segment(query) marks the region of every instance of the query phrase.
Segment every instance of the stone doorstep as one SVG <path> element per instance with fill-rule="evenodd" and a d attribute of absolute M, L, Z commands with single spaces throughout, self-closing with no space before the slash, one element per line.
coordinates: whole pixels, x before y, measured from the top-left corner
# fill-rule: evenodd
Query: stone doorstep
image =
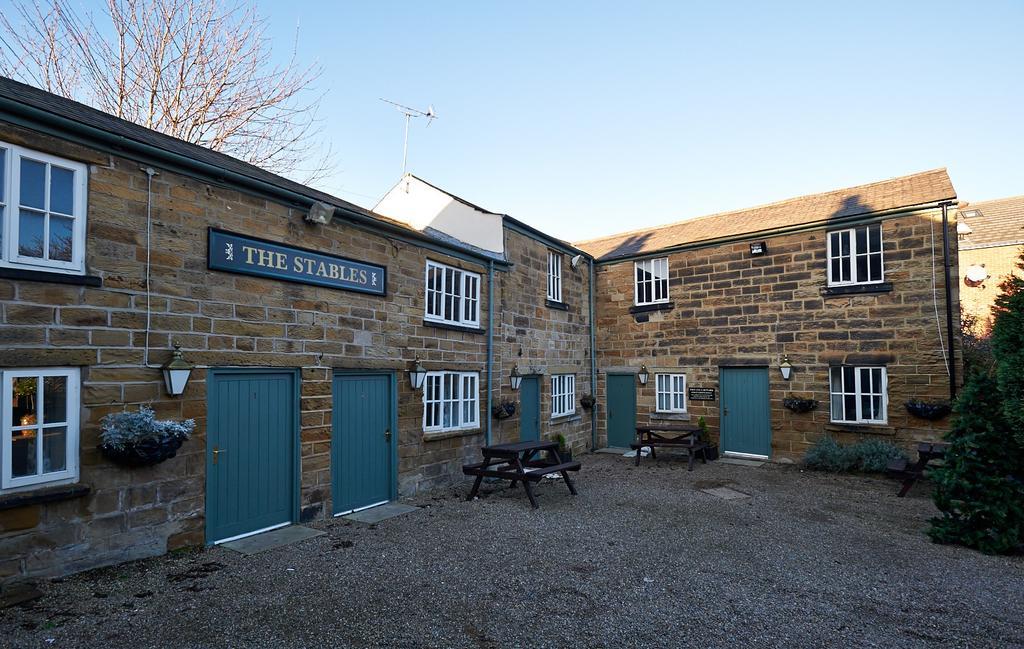
<path fill-rule="evenodd" d="M 417 510 L 420 508 L 395 502 L 391 502 L 385 504 L 376 506 L 343 516 L 341 517 L 345 519 L 367 524 L 375 524 L 388 519 Z"/>
<path fill-rule="evenodd" d="M 221 546 L 244 555 L 251 555 L 261 552 L 285 546 L 325 534 L 325 532 L 298 525 L 291 525 L 284 527 L 221 544 Z"/>

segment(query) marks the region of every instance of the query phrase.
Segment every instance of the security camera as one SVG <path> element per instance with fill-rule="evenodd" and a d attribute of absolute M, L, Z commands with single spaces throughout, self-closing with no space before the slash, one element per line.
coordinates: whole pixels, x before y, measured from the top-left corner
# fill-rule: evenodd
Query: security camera
<path fill-rule="evenodd" d="M 577 268 L 583 259 L 583 255 L 577 254 L 576 256 L 572 257 L 570 262 L 573 269 Z"/>

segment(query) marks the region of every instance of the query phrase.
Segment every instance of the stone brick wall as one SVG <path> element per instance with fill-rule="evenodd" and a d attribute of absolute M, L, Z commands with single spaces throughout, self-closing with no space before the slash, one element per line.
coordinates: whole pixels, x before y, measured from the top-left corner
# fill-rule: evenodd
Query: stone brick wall
<path fill-rule="evenodd" d="M 769 366 L 772 454 L 777 459 L 798 459 L 811 444 L 827 432 L 846 442 L 863 437 L 878 437 L 909 447 L 916 440 L 936 440 L 946 431 L 949 421 L 932 423 L 909 416 L 902 404 L 911 397 L 948 399 L 949 382 L 939 341 L 946 338 L 942 262 L 941 213 L 933 211 L 883 220 L 885 279 L 894 286 L 888 293 L 823 297 L 821 290 L 826 284 L 826 246 L 824 229 L 768 238 L 766 257 L 751 257 L 747 241 L 669 254 L 671 310 L 639 314 L 629 313 L 634 298 L 632 261 L 599 265 L 596 289 L 600 403 L 606 403 L 605 376 L 616 369 L 635 371 L 645 362 L 652 376 L 647 385 L 638 388 L 638 423 L 651 421 L 655 405 L 655 372 L 685 372 L 688 386 L 718 388 L 720 365 L 760 364 Z M 829 423 L 828 365 L 845 362 L 884 363 L 888 369 L 888 424 L 883 426 L 840 426 Z M 703 415 L 715 439 L 719 429 L 719 404 L 715 402 L 688 402 L 688 414 L 678 418 L 694 422 Z M 822 402 L 816 412 L 796 414 L 784 408 L 781 400 L 790 395 L 811 397 Z M 777 367 L 786 353 L 795 367 L 792 380 L 784 381 Z M 607 443 L 606 423 L 603 412 L 599 420 L 600 444 Z M 935 273 L 939 320 L 933 302 L 932 269 Z M 952 277 L 957 277 L 954 247 Z M 934 260 L 932 248 L 932 223 L 935 235 Z M 953 340 L 959 357 L 959 340 Z"/>
<path fill-rule="evenodd" d="M 991 308 L 1000 292 L 1000 284 L 1011 274 L 1020 274 L 1017 264 L 1024 247 L 1011 245 L 965 249 L 961 248 L 959 252 L 959 263 L 961 272 L 959 276 L 961 303 L 964 313 L 973 316 L 977 319 L 977 333 L 985 333 L 991 330 L 992 319 Z M 983 265 L 990 276 L 981 286 L 969 286 L 962 284 L 967 268 L 973 265 Z"/>

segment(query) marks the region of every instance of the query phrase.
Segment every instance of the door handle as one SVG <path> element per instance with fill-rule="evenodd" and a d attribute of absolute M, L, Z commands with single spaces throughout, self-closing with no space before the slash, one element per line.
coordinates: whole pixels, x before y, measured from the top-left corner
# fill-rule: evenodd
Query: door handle
<path fill-rule="evenodd" d="M 729 414 L 728 408 L 727 407 L 723 407 L 723 415 L 726 416 Z"/>
<path fill-rule="evenodd" d="M 213 456 L 213 464 L 216 465 L 218 464 L 219 454 L 227 451 L 224 449 L 220 449 L 215 446 L 212 452 Z"/>
<path fill-rule="evenodd" d="M 387 429 L 384 434 L 386 442 L 390 442 L 391 438 L 391 433 L 390 429 Z"/>

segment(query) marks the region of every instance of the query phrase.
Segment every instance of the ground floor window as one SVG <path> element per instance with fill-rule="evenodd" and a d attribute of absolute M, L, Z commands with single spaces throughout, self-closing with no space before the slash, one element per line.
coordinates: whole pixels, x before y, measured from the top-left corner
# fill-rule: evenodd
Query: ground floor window
<path fill-rule="evenodd" d="M 78 475 L 78 460 L 79 370 L 75 368 L 11 369 L 2 371 L 2 440 L 0 444 L 0 462 L 2 466 L 2 479 L 0 489 L 10 489 L 52 482 L 74 480 Z"/>
<path fill-rule="evenodd" d="M 562 375 L 553 375 L 551 383 L 552 403 L 552 418 L 556 417 L 567 416 L 575 413 L 575 375 L 564 374 Z"/>
<path fill-rule="evenodd" d="M 887 380 L 886 367 L 833 366 L 830 371 L 831 421 L 842 423 L 885 423 L 887 419 Z"/>
<path fill-rule="evenodd" d="M 686 378 L 684 374 L 656 374 L 656 411 L 664 413 L 686 413 L 685 391 Z"/>
<path fill-rule="evenodd" d="M 423 425 L 425 431 L 443 431 L 474 428 L 479 425 L 478 372 L 428 372 L 424 385 L 424 414 Z"/>

